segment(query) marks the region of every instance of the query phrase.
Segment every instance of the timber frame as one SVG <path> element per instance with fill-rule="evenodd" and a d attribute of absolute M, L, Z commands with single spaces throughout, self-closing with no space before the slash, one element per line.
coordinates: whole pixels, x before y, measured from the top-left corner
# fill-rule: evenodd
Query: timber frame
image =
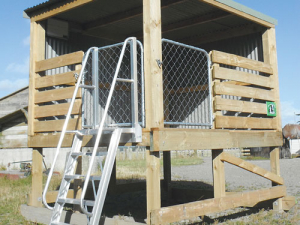
<path fill-rule="evenodd" d="M 248 13 L 216 0 L 198 0 L 199 3 L 216 8 L 217 12 L 162 25 L 162 10 L 174 5 L 188 2 L 188 0 L 143 0 L 143 4 L 87 23 L 72 22 L 80 30 L 86 33 L 125 20 L 142 17 L 143 25 L 142 29 L 131 34 L 143 38 L 144 52 L 146 125 L 143 131 L 143 141 L 137 145 L 146 146 L 147 176 L 147 224 L 165 224 L 241 206 L 253 207 L 263 201 L 274 200 L 273 208 L 279 210 L 288 210 L 293 204 L 293 199 L 286 196 L 286 190 L 279 172 L 279 148 L 282 144 L 278 75 L 275 33 L 275 25 L 271 22 Z M 212 129 L 203 130 L 199 129 L 169 128 L 164 126 L 163 81 L 162 69 L 156 64 L 158 60 L 162 61 L 162 37 L 178 30 L 222 19 L 227 19 L 233 16 L 237 16 L 243 20 L 252 22 L 241 27 L 220 30 L 218 34 L 210 33 L 198 36 L 184 37 L 179 40 L 189 44 L 205 43 L 231 38 L 257 32 L 261 34 L 263 50 L 263 61 L 252 60 L 247 58 L 215 50 L 210 51 L 211 65 L 211 76 L 214 122 Z M 73 74 L 79 72 L 84 52 L 80 51 L 45 60 L 46 19 L 63 15 L 62 18 L 67 18 L 69 12 L 100 2 L 95 0 L 75 0 L 73 1 L 56 1 L 51 6 L 51 1 L 44 3 L 46 7 L 41 6 L 36 9 L 28 9 L 27 13 L 31 20 L 30 74 L 29 91 L 28 146 L 33 148 L 32 189 L 28 204 L 34 206 L 41 206 L 42 184 L 42 147 L 56 147 L 64 120 L 53 120 L 47 121 L 47 117 L 66 115 L 69 103 L 61 103 L 53 105 L 44 105 L 44 103 L 71 98 L 76 80 Z M 168 190 L 171 179 L 170 150 L 211 149 L 213 164 L 214 198 L 185 204 L 161 208 L 160 156 L 159 151 L 163 151 L 164 157 L 164 187 Z M 272 184 L 271 188 L 244 193 L 226 193 L 225 186 L 224 162 L 232 164 L 270 180 Z M 267 171 L 224 152 L 224 148 L 243 148 L 245 147 L 272 147 L 270 154 L 271 171 Z M 81 119 L 81 94 L 77 98 L 73 112 L 74 117 L 71 121 L 68 129 L 80 129 Z M 75 69 L 69 72 L 48 76 L 44 75 L 46 70 L 72 65 Z M 266 101 L 275 102 L 277 107 L 277 117 L 267 117 Z M 256 117 L 229 116 L 221 113 L 225 111 L 256 114 L 261 115 Z M 73 137 L 70 133 L 64 140 L 63 147 L 69 147 L 72 143 Z M 224 99 L 221 95 L 231 95 L 243 97 L 239 99 Z M 237 67 L 256 71 L 256 74 L 233 69 Z M 48 90 L 46 88 L 63 84 L 65 88 Z M 57 193 L 50 193 L 47 199 L 52 202 Z M 88 146 L 92 137 L 86 137 L 83 142 Z M 115 177 L 113 177 L 111 186 L 115 186 Z M 123 36 L 119 37 L 111 40 L 122 40 Z M 259 101 L 248 101 L 255 98 Z M 89 33 L 92 37 L 96 33 Z"/>

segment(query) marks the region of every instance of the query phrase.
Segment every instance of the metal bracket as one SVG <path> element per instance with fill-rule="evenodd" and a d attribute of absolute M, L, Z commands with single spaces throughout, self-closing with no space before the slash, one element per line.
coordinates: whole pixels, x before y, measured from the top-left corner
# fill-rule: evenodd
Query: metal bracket
<path fill-rule="evenodd" d="M 79 74 L 78 73 L 74 73 L 74 76 L 77 83 L 78 77 L 79 79 Z"/>
<path fill-rule="evenodd" d="M 159 68 L 161 69 L 163 63 L 160 59 L 156 59 L 156 61 L 158 65 Z"/>

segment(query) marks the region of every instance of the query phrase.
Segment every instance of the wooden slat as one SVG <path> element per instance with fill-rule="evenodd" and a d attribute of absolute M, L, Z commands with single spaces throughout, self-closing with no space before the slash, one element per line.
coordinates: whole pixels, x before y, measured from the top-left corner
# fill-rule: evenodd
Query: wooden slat
<path fill-rule="evenodd" d="M 67 54 L 53 58 L 48 59 L 36 62 L 35 72 L 39 72 L 44 71 L 51 69 L 57 68 L 69 65 L 78 64 L 82 62 L 82 60 L 84 53 L 83 51 L 80 51 L 68 54 Z"/>
<path fill-rule="evenodd" d="M 35 113 L 34 117 L 37 118 L 47 117 L 52 116 L 66 115 L 68 111 L 70 104 L 71 103 L 64 103 L 60 104 L 50 105 L 40 106 L 36 106 L 35 109 Z M 81 112 L 81 100 L 76 100 L 73 107 L 72 114 L 80 114 Z"/>
<path fill-rule="evenodd" d="M 224 110 L 238 112 L 250 113 L 259 114 L 267 114 L 267 107 L 265 103 L 257 103 L 253 102 L 245 101 L 234 100 L 221 98 L 221 96 L 217 96 L 215 97 L 214 106 L 215 110 Z"/>
<path fill-rule="evenodd" d="M 225 197 L 210 199 L 184 204 L 177 205 L 154 210 L 151 213 L 151 224 L 159 225 L 160 224 L 168 224 L 179 221 L 213 213 L 220 212 L 225 210 L 242 206 L 250 204 L 256 204 L 263 201 L 280 198 L 286 195 L 286 186 L 278 186 L 270 188 L 243 193 L 238 193 L 230 195 Z"/>
<path fill-rule="evenodd" d="M 214 63 L 222 64 L 239 67 L 266 73 L 269 74 L 273 74 L 273 70 L 272 68 L 269 64 L 254 60 L 232 54 L 230 54 L 214 50 L 213 49 L 211 56 L 213 64 Z"/>
<path fill-rule="evenodd" d="M 270 101 L 274 101 L 275 97 L 274 92 L 270 90 L 264 90 L 256 88 L 241 86 L 240 85 L 228 84 L 226 82 L 223 82 L 219 83 L 215 83 L 214 88 L 214 93 L 217 95 L 230 95 L 257 99 Z"/>
<path fill-rule="evenodd" d="M 270 77 L 266 77 L 259 75 L 249 73 L 241 71 L 226 68 L 213 66 L 213 72 L 212 74 L 214 79 L 222 79 L 236 81 L 259 86 L 270 88 L 274 88 L 274 81 L 272 76 Z"/>
<path fill-rule="evenodd" d="M 284 183 L 283 178 L 276 174 L 266 170 L 260 167 L 250 163 L 246 161 L 239 158 L 233 156 L 227 153 L 223 152 L 220 158 L 221 158 L 221 160 L 236 166 L 246 170 L 250 172 L 258 175 L 270 180 L 273 182 L 277 183 L 275 184 L 283 185 Z"/>
<path fill-rule="evenodd" d="M 67 72 L 65 73 L 48 76 L 45 76 L 36 78 L 35 84 L 35 88 L 37 89 L 47 87 L 51 87 L 53 86 L 66 84 L 71 85 L 75 85 L 76 80 L 74 75 L 75 73 L 79 74 L 80 72 L 80 70 L 76 70 L 76 71 Z"/>
<path fill-rule="evenodd" d="M 156 151 L 184 150 L 189 149 L 215 149 L 228 148 L 251 147 L 259 147 L 278 146 L 282 146 L 282 132 L 268 131 L 247 131 L 213 130 L 203 130 L 199 131 L 199 129 L 176 129 L 167 128 L 163 129 L 153 130 L 153 136 L 157 135 L 157 139 L 153 143 L 153 150 Z"/>
<path fill-rule="evenodd" d="M 61 131 L 64 124 L 65 120 L 51 120 L 49 121 L 36 121 L 34 124 L 34 132 L 44 132 L 57 131 Z M 67 128 L 69 130 L 76 130 L 79 126 L 80 120 L 78 119 L 70 119 Z"/>
<path fill-rule="evenodd" d="M 96 0 L 73 0 L 75 1 L 65 3 L 61 5 L 60 2 L 53 6 L 49 8 L 47 8 L 47 11 L 42 11 L 36 15 L 32 17 L 31 16 L 31 21 L 39 21 L 52 17 L 56 15 L 67 11 L 83 5 L 90 2 L 94 1 Z"/>
<path fill-rule="evenodd" d="M 35 97 L 35 104 L 53 101 L 68 99 L 72 98 L 75 88 L 75 86 L 71 87 L 61 88 L 57 89 L 44 91 L 40 92 L 36 92 Z M 76 98 L 80 98 L 81 96 L 81 91 L 80 89 L 77 93 Z"/>
<path fill-rule="evenodd" d="M 269 118 L 259 118 L 245 117 L 225 116 L 216 116 L 215 120 L 216 122 L 216 128 L 231 128 L 235 129 L 237 128 L 241 128 L 248 129 L 246 128 L 259 129 L 276 129 L 277 125 L 277 121 L 273 118 L 267 119 Z"/>

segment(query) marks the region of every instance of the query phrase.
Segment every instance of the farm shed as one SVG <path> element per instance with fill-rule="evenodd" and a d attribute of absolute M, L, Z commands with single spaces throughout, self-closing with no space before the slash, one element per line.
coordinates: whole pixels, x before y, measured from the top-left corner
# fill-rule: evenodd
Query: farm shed
<path fill-rule="evenodd" d="M 25 10 L 25 16 L 31 19 L 31 39 L 28 130 L 28 145 L 33 148 L 33 181 L 29 204 L 40 207 L 42 192 L 41 156 L 43 147 L 74 147 L 68 166 L 75 168 L 75 162 L 72 158 L 79 158 L 81 146 L 93 146 L 92 158 L 96 157 L 98 146 L 110 143 L 109 152 L 114 152 L 117 145 L 138 145 L 147 147 L 147 224 L 165 224 L 241 206 L 253 206 L 267 200 L 274 200 L 274 208 L 280 210 L 289 208 L 284 182 L 279 173 L 279 147 L 282 141 L 275 31 L 276 20 L 230 0 L 145 0 L 141 1 L 95 0 L 51 0 Z M 214 198 L 170 207 L 161 207 L 161 198 L 159 151 L 164 151 L 164 186 L 167 190 L 170 179 L 170 150 L 212 149 L 214 189 Z M 272 188 L 244 193 L 226 193 L 225 188 L 224 162 L 235 165 L 272 181 Z M 223 152 L 224 148 L 263 147 L 271 147 L 270 158 L 272 171 L 267 171 Z M 83 184 L 80 200 L 66 198 L 70 180 L 81 176 L 77 174 L 67 174 L 63 181 L 66 188 L 59 192 L 52 220 L 53 224 L 58 222 L 64 202 L 88 206 L 84 198 L 87 182 Z M 97 198 L 92 213 L 82 207 L 94 225 L 103 202 Z M 112 172 L 110 184 L 115 189 L 114 157 L 112 153 L 105 163 Z M 91 177 L 88 171 L 85 180 Z M 45 195 L 44 202 L 47 206 Z"/>

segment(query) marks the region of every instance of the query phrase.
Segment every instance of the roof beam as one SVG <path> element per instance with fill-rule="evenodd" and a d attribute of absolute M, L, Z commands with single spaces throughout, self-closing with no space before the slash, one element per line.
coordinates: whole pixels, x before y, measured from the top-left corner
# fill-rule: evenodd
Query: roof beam
<path fill-rule="evenodd" d="M 48 8 L 47 7 L 47 11 L 41 10 L 43 11 L 38 11 L 35 15 L 31 17 L 31 21 L 35 22 L 39 21 L 52 17 L 56 15 L 67 11 L 72 9 L 83 5 L 92 2 L 96 0 L 74 0 L 72 1 L 65 1 L 62 5 L 61 2 L 54 4 Z"/>
<path fill-rule="evenodd" d="M 233 15 L 229 13 L 224 11 L 219 10 L 212 13 L 191 18 L 186 20 L 180 21 L 162 26 L 162 33 L 164 34 L 172 31 L 179 30 L 183 28 L 191 27 L 192 26 L 206 23 L 231 16 Z M 140 33 L 135 33 L 128 36 L 134 36 L 140 38 L 142 37 L 142 32 L 138 32 Z"/>
<path fill-rule="evenodd" d="M 117 13 L 106 17 L 97 19 L 94 21 L 87 23 L 83 25 L 84 30 L 89 30 L 101 27 L 124 20 L 132 18 L 139 16 L 142 16 L 143 12 L 143 6 L 141 6 L 126 11 L 120 12 Z M 161 9 L 177 4 L 187 1 L 188 0 L 162 0 L 161 3 Z"/>
<path fill-rule="evenodd" d="M 271 23 L 264 20 L 263 20 L 251 15 L 239 10 L 231 7 L 227 5 L 221 3 L 215 0 L 199 0 L 200 2 L 204 2 L 213 6 L 229 12 L 230 13 L 234 14 L 247 19 L 264 26 L 270 28 L 274 28 L 275 26 L 275 25 Z"/>
<path fill-rule="evenodd" d="M 266 28 L 263 28 L 257 25 L 253 24 L 247 24 L 249 25 L 240 26 L 219 31 L 210 33 L 205 35 L 190 37 L 178 40 L 180 41 L 180 42 L 188 44 L 204 44 L 235 37 L 242 36 L 259 32 L 264 30 Z"/>

